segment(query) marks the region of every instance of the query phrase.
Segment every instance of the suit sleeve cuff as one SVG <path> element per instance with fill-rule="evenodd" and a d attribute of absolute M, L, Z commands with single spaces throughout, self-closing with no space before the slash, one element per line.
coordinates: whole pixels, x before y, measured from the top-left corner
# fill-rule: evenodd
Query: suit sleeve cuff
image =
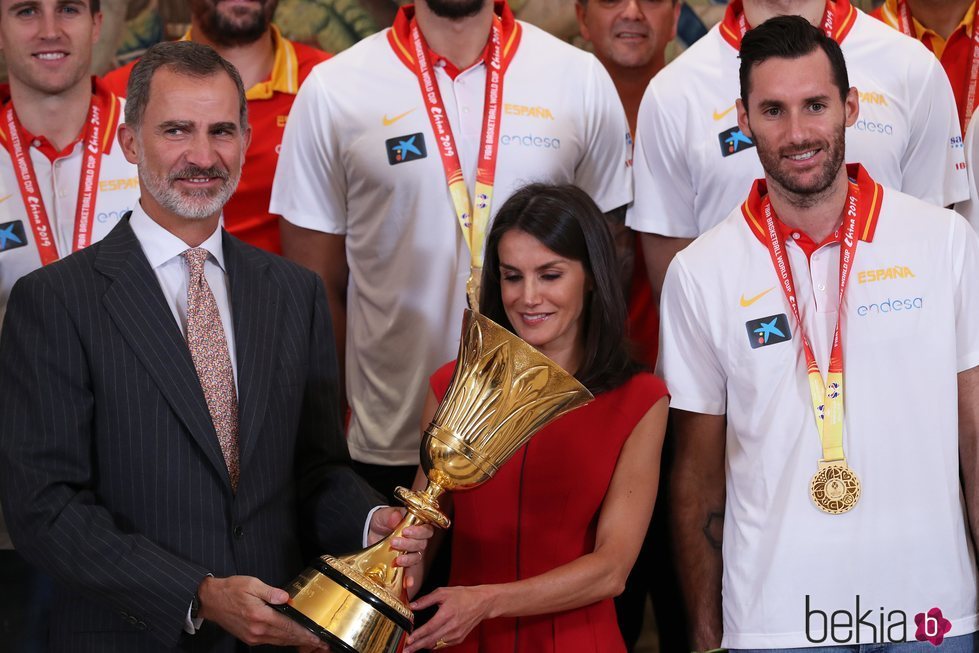
<path fill-rule="evenodd" d="M 362 540 L 362 546 L 365 548 L 369 546 L 369 540 L 368 542 L 371 521 L 375 512 L 382 508 L 389 507 L 384 505 L 379 505 L 370 510 L 367 516 L 363 531 Z"/>
<path fill-rule="evenodd" d="M 193 607 L 193 601 L 188 606 L 183 629 L 187 634 L 194 635 L 201 627 L 203 623 L 203 618 L 198 617 L 196 618 L 192 617 Z M 207 577 L 214 577 L 213 574 L 208 573 Z"/>

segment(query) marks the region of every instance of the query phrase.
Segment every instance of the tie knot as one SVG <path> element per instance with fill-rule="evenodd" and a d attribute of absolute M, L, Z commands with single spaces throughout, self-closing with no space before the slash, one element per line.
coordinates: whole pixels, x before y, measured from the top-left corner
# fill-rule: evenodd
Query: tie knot
<path fill-rule="evenodd" d="M 191 276 L 198 276 L 202 274 L 204 263 L 209 254 L 207 249 L 199 247 L 186 249 L 181 255 L 185 258 L 190 269 Z"/>

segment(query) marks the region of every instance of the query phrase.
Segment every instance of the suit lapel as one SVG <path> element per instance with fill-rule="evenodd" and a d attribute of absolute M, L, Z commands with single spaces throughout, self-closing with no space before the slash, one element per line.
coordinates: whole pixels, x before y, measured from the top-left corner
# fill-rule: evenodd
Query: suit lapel
<path fill-rule="evenodd" d="M 215 467 L 223 476 L 230 492 L 230 479 L 206 402 L 189 350 L 164 296 L 158 280 L 151 268 L 129 224 L 127 215 L 101 243 L 94 267 L 113 280 L 102 300 L 107 312 L 133 351 L 144 366 L 175 413 Z"/>
<path fill-rule="evenodd" d="M 268 402 L 274 370 L 277 335 L 278 296 L 270 279 L 265 259 L 225 233 L 223 243 L 229 281 L 238 368 L 239 410 L 239 444 L 240 468 L 244 471 L 260 435 Z"/>

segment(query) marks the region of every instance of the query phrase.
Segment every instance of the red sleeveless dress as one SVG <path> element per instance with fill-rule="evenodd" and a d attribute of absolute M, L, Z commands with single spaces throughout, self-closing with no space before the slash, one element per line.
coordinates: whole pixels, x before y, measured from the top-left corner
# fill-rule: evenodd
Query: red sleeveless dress
<path fill-rule="evenodd" d="M 543 429 L 512 457 L 491 480 L 473 490 L 453 492 L 454 508 L 450 584 L 463 586 L 509 582 L 541 574 L 594 551 L 598 516 L 622 447 L 641 417 L 668 392 L 662 380 L 648 373 L 640 373 L 618 388 L 601 394 L 590 404 L 569 413 Z M 625 653 L 625 648 L 617 623 L 613 600 L 607 599 L 594 604 L 559 613 L 527 617 L 487 619 L 473 629 L 465 641 L 451 650 L 467 653 Z M 430 379 L 437 400 L 444 398 L 454 369 L 454 361 L 440 368 Z"/>

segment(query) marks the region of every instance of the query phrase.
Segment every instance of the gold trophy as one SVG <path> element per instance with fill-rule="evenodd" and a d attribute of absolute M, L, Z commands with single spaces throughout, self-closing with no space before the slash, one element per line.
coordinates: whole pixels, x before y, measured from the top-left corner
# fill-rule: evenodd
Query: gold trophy
<path fill-rule="evenodd" d="M 399 553 L 388 544 L 408 526 L 425 522 L 446 529 L 451 521 L 439 511 L 438 498 L 445 490 L 471 489 L 485 482 L 539 429 L 563 414 L 592 400 L 592 395 L 568 373 L 517 336 L 478 313 L 466 309 L 457 365 L 446 395 L 422 438 L 421 463 L 429 481 L 424 493 L 397 487 L 396 494 L 409 511 L 391 535 L 365 550 L 341 557 L 321 556 L 286 588 L 291 597 L 287 604 L 275 607 L 320 637 L 337 653 L 400 653 L 414 622 L 403 581 L 403 569 L 393 564 Z"/>

